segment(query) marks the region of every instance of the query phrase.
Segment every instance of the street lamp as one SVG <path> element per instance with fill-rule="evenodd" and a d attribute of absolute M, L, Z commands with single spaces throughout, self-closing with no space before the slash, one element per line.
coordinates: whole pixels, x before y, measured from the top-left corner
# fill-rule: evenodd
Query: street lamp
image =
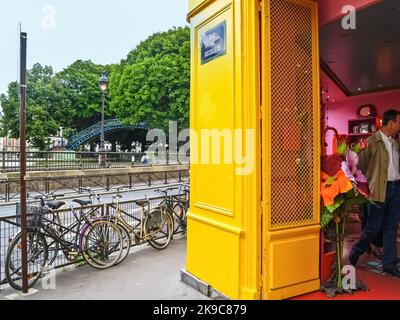
<path fill-rule="evenodd" d="M 106 75 L 106 72 L 102 72 L 101 76 L 98 83 L 100 89 L 102 93 L 102 110 L 101 131 L 100 145 L 99 166 L 101 167 L 105 167 L 106 159 L 105 151 L 104 138 L 104 119 L 105 99 L 105 95 L 108 89 L 109 83 L 109 81 Z"/>

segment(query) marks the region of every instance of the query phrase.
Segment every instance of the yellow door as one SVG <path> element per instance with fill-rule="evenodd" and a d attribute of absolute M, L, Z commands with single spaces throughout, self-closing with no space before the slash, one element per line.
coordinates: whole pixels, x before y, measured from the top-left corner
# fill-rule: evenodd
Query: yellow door
<path fill-rule="evenodd" d="M 262 263 L 263 290 L 262 295 L 264 299 L 284 299 L 319 289 L 319 242 L 320 226 L 319 213 L 320 127 L 318 34 L 317 4 L 310 0 L 263 0 L 261 25 L 262 43 L 262 102 L 263 106 L 262 151 L 263 220 Z"/>

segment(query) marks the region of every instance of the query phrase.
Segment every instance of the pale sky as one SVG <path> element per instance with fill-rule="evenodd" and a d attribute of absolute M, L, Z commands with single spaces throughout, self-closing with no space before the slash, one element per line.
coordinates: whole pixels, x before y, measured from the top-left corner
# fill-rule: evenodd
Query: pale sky
<path fill-rule="evenodd" d="M 22 31 L 28 32 L 28 69 L 36 62 L 46 65 L 52 66 L 55 71 L 60 71 L 78 59 L 91 60 L 95 63 L 100 64 L 117 63 L 122 59 L 141 41 L 156 32 L 165 31 L 174 26 L 185 26 L 189 0 L 23 0 L 0 0 L 0 93 L 6 93 L 8 83 L 17 79 L 18 69 L 19 44 L 18 23 L 22 22 Z"/>

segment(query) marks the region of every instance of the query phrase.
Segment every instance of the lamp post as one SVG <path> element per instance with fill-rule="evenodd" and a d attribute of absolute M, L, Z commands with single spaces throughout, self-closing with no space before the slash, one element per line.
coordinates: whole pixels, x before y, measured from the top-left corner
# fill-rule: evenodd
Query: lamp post
<path fill-rule="evenodd" d="M 102 93 L 102 113 L 101 128 L 100 149 L 99 162 L 99 166 L 104 168 L 106 163 L 105 147 L 104 140 L 104 119 L 105 99 L 105 95 L 108 89 L 109 83 L 109 81 L 106 75 L 106 72 L 103 72 L 100 78 L 98 83 L 100 89 Z"/>

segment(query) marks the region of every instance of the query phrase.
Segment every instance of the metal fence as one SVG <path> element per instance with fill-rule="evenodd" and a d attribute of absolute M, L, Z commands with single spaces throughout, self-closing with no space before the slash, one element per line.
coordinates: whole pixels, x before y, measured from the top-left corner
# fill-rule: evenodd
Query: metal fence
<path fill-rule="evenodd" d="M 133 173 L 127 172 L 123 172 L 118 175 L 99 174 L 99 173 L 81 176 L 63 177 L 58 176 L 54 177 L 50 175 L 44 178 L 42 177 L 36 179 L 32 178 L 27 182 L 27 187 L 29 194 L 34 195 L 47 194 L 51 192 L 64 195 L 66 197 L 75 196 L 82 193 L 79 187 L 90 187 L 95 191 L 100 194 L 111 192 L 122 185 L 128 185 L 131 190 L 178 183 L 188 181 L 189 177 L 189 170 L 185 168 L 182 170 L 172 170 L 160 167 L 160 171 L 148 172 L 137 172 Z M 20 188 L 19 179 L 0 180 L 0 205 L 19 202 L 20 193 Z"/>
<path fill-rule="evenodd" d="M 20 231 L 20 227 L 16 225 L 16 215 L 11 216 L 0 217 L 0 285 L 6 284 L 7 280 L 5 274 L 5 264 L 8 247 L 11 241 Z M 130 201 L 120 202 L 120 207 L 126 221 L 133 227 L 137 227 L 141 216 L 141 209 L 135 202 L 139 200 Z M 50 267 L 52 269 L 57 269 L 71 265 L 84 263 L 82 258 L 75 261 L 69 261 L 62 252 L 58 252 L 56 259 Z M 76 220 L 70 207 L 67 209 L 61 209 L 56 211 L 59 215 L 63 226 L 69 226 Z M 115 206 L 112 202 L 107 204 L 100 204 L 89 206 L 82 208 L 83 212 L 87 212 L 94 209 L 101 210 L 102 212 L 113 213 L 115 210 Z M 157 207 L 164 198 L 161 197 L 150 198 L 150 209 Z M 179 234 L 185 231 L 178 227 L 174 229 L 174 235 Z M 66 234 L 64 238 L 68 240 L 73 239 L 74 234 Z M 132 241 L 132 247 L 143 244 Z M 81 208 L 79 207 L 74 208 L 78 213 Z"/>
<path fill-rule="evenodd" d="M 46 171 L 69 170 L 96 169 L 100 168 L 99 163 L 100 152 L 42 152 L 39 151 L 35 152 L 27 152 L 27 171 Z M 135 166 L 163 165 L 176 164 L 189 164 L 188 157 L 184 159 L 176 153 L 143 153 L 121 152 L 106 152 L 106 166 L 110 168 L 121 168 Z M 0 164 L 2 172 L 18 172 L 20 169 L 20 153 L 13 151 L 2 151 L 0 154 Z"/>

